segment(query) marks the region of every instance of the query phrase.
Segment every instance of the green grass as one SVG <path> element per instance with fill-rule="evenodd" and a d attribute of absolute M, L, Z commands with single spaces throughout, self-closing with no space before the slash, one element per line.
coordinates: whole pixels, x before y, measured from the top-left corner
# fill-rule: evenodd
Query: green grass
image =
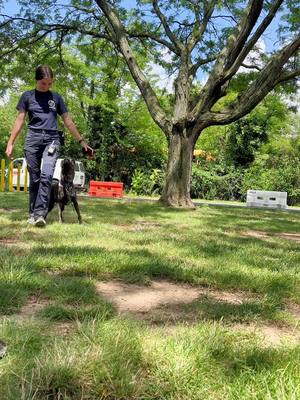
<path fill-rule="evenodd" d="M 68 206 L 65 213 L 66 224 L 59 226 L 55 210 L 50 215 L 46 230 L 26 226 L 27 195 L 2 193 L 0 197 L 0 338 L 8 344 L 8 353 L 0 362 L 0 400 L 79 399 L 145 399 L 189 400 L 248 399 L 300 399 L 300 346 L 287 340 L 279 345 L 267 345 L 260 335 L 251 333 L 246 329 L 249 324 L 281 327 L 290 332 L 299 333 L 298 326 L 285 307 L 289 303 L 300 303 L 300 260 L 299 243 L 283 237 L 283 233 L 300 234 L 300 213 L 240 208 L 200 206 L 194 211 L 168 209 L 152 202 L 103 201 L 99 199 L 79 198 L 84 224 L 79 226 L 72 207 Z M 188 304 L 176 305 L 180 315 L 193 316 L 170 323 L 153 324 L 137 320 L 131 315 L 119 315 L 115 306 L 100 298 L 96 290 L 96 281 L 118 279 L 128 282 L 149 284 L 152 279 L 164 279 L 231 292 L 243 292 L 248 301 L 234 304 L 206 295 Z M 33 316 L 18 319 L 17 314 L 32 297 L 47 304 Z M 248 235 L 257 231 L 266 233 L 267 238 Z M 245 329 L 234 329 L 235 323 L 244 324 Z"/>

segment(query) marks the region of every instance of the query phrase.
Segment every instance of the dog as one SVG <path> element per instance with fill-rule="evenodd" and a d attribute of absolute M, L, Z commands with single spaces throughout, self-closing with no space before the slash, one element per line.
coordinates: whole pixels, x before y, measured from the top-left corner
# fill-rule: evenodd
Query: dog
<path fill-rule="evenodd" d="M 66 205 L 71 201 L 74 206 L 75 210 L 77 214 L 79 224 L 81 224 L 82 220 L 77 200 L 76 193 L 73 183 L 74 178 L 75 174 L 75 163 L 72 159 L 65 158 L 61 163 L 61 173 L 60 180 L 53 179 L 51 189 L 48 211 L 49 212 L 51 211 L 56 203 L 58 207 L 59 222 L 63 224 L 63 218 L 62 214 Z"/>

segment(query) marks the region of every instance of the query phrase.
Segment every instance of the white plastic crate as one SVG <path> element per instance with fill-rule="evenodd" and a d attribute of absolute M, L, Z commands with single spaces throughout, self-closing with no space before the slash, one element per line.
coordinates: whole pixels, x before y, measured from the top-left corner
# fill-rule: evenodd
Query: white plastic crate
<path fill-rule="evenodd" d="M 270 208 L 287 209 L 287 192 L 266 191 L 252 190 L 247 190 L 247 207 L 261 207 Z"/>

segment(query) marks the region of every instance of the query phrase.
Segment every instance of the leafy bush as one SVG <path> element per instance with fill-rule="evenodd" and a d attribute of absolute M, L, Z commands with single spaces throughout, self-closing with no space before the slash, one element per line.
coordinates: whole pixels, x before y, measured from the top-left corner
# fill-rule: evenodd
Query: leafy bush
<path fill-rule="evenodd" d="M 214 199 L 227 200 L 235 200 L 240 199 L 243 176 L 243 172 L 242 169 L 235 168 L 231 166 L 227 167 L 224 165 L 216 163 L 205 163 L 203 162 L 197 165 L 193 164 L 192 171 L 191 194 L 192 198 L 204 198 L 210 200 Z"/>
<path fill-rule="evenodd" d="M 159 169 L 153 169 L 150 173 L 143 170 L 139 168 L 137 168 L 134 173 L 132 179 L 131 191 L 135 194 L 140 195 L 153 195 L 160 194 L 163 186 L 164 177 L 164 173 Z"/>
<path fill-rule="evenodd" d="M 248 189 L 279 191 L 286 191 L 288 195 L 288 205 L 300 204 L 300 161 L 298 157 L 288 157 L 287 155 L 283 156 L 271 157 L 265 154 L 258 157 L 248 170 L 246 171 L 243 184 L 242 192 L 245 196 Z"/>

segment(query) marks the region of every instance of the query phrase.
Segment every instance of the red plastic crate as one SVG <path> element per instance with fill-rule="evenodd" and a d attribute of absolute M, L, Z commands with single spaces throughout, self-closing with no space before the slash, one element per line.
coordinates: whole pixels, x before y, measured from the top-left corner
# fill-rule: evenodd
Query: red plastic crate
<path fill-rule="evenodd" d="M 90 181 L 89 192 L 89 196 L 99 197 L 110 198 L 122 198 L 123 196 L 123 183 L 121 182 L 108 182 L 94 181 Z"/>

